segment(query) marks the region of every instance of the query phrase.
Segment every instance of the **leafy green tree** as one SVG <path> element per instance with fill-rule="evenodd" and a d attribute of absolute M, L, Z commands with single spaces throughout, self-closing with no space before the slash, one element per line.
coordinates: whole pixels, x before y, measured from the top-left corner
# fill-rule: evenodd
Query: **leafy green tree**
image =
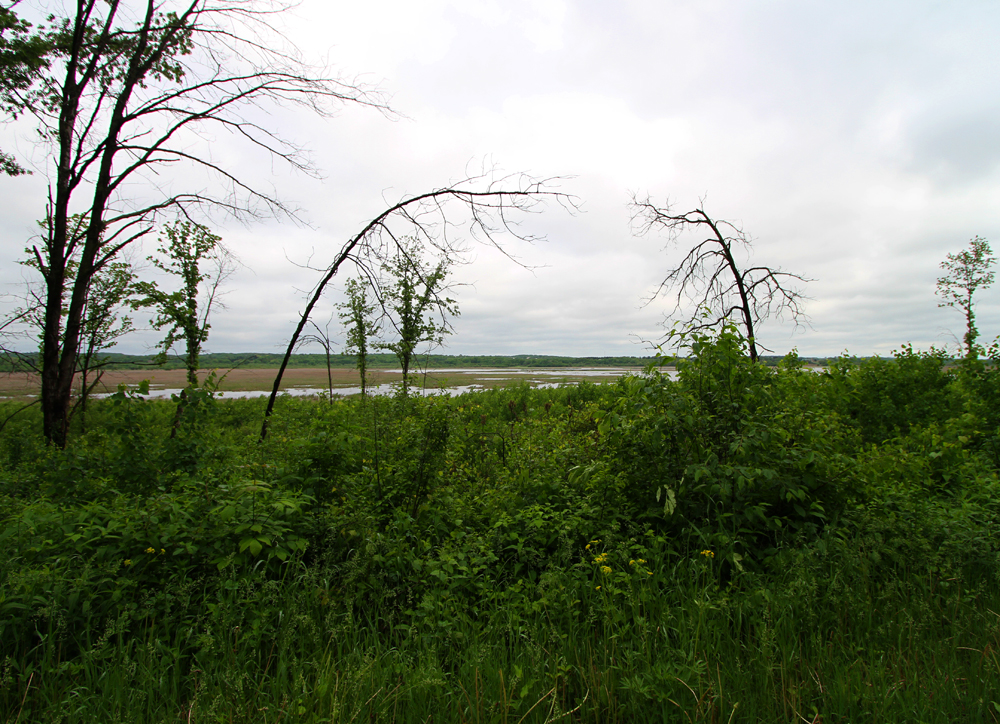
<path fill-rule="evenodd" d="M 324 115 L 332 104 L 354 101 L 382 107 L 379 100 L 357 87 L 315 72 L 288 52 L 270 21 L 285 5 L 279 0 L 184 0 L 175 4 L 156 0 L 81 0 L 58 4 L 44 27 L 33 29 L 12 13 L 15 2 L 3 5 L 4 42 L 0 47 L 0 103 L 7 113 L 28 113 L 38 121 L 38 138 L 49 145 L 44 172 L 51 182 L 46 202 L 53 222 L 41 245 L 47 263 L 42 271 L 45 286 L 41 370 L 43 432 L 50 442 L 64 447 L 85 304 L 94 275 L 155 227 L 164 214 L 208 204 L 241 218 L 296 214 L 270 191 L 213 159 L 209 147 L 196 145 L 208 129 L 229 131 L 255 149 L 307 172 L 313 169 L 300 148 L 247 117 L 264 106 L 297 104 Z M 69 220 L 74 210 L 82 210 L 87 219 L 83 238 L 73 237 Z M 199 174 L 206 171 L 222 185 L 205 187 Z M 33 0 L 33 11 L 46 13 L 49 3 Z M 5 157 L 4 169 L 20 172 L 12 158 Z"/>
<path fill-rule="evenodd" d="M 78 367 L 81 379 L 79 403 L 81 414 L 85 419 L 87 401 L 94 388 L 98 385 L 103 375 L 101 369 L 109 361 L 101 357 L 100 353 L 115 346 L 119 338 L 133 331 L 134 327 L 131 317 L 119 314 L 123 307 L 135 292 L 135 271 L 128 261 L 115 261 L 105 266 L 92 280 L 84 313 Z M 94 370 L 97 375 L 89 379 Z"/>
<path fill-rule="evenodd" d="M 85 301 L 77 354 L 76 372 L 80 378 L 80 393 L 73 410 L 79 409 L 85 414 L 87 399 L 102 377 L 100 369 L 108 363 L 100 354 L 115 346 L 118 339 L 134 330 L 131 318 L 120 314 L 135 292 L 135 271 L 129 260 L 108 263 L 94 274 Z M 15 310 L 12 317 L 22 320 L 41 338 L 45 322 L 43 294 L 39 289 L 29 283 L 24 306 Z M 28 249 L 29 257 L 20 264 L 34 270 L 44 270 L 47 265 L 47 258 Z M 70 218 L 72 235 L 79 240 L 86 232 L 86 216 L 76 214 Z M 72 272 L 78 267 L 78 260 L 71 258 L 66 267 Z M 63 291 L 63 314 L 66 314 L 68 289 Z M 38 223 L 43 230 L 48 230 L 51 219 Z"/>
<path fill-rule="evenodd" d="M 0 6 L 0 112 L 16 119 L 42 102 L 44 95 L 33 89 L 35 76 L 40 70 L 49 68 L 50 54 L 54 49 L 51 38 L 39 33 L 31 33 L 32 24 L 17 16 L 13 9 L 20 0 L 15 0 L 6 7 Z M 13 155 L 0 150 L 0 172 L 9 176 L 17 176 L 31 173 L 20 165 Z"/>
<path fill-rule="evenodd" d="M 220 244 L 221 238 L 203 226 L 185 221 L 165 226 L 163 232 L 166 241 L 157 249 L 163 258 L 147 257 L 157 269 L 180 279 L 181 288 L 173 292 L 165 292 L 154 282 L 138 282 L 135 289 L 142 297 L 134 302 L 135 308 L 154 307 L 158 313 L 152 321 L 153 329 L 168 329 L 166 338 L 157 345 L 161 350 L 157 358 L 164 362 L 176 342 L 183 341 L 185 345 L 184 359 L 189 387 L 198 387 L 199 357 L 210 330 L 209 319 L 212 308 L 216 303 L 219 287 L 233 269 L 228 257 Z M 215 274 L 202 270 L 201 263 L 207 260 L 216 261 Z M 202 285 L 207 281 L 203 304 L 199 305 Z"/>
<path fill-rule="evenodd" d="M 384 303 L 398 335 L 396 342 L 378 342 L 378 348 L 393 352 L 399 361 L 402 374 L 402 394 L 406 396 L 410 383 L 410 369 L 413 356 L 418 346 L 425 342 L 437 347 L 443 344 L 444 336 L 451 333 L 448 317 L 460 314 L 455 299 L 442 297 L 450 264 L 447 258 L 440 260 L 436 266 L 431 267 L 420 260 L 418 246 L 412 241 L 399 247 L 397 256 L 386 263 L 385 270 L 391 279 L 384 291 Z"/>
<path fill-rule="evenodd" d="M 962 310 L 966 318 L 967 327 L 964 339 L 967 359 L 974 359 L 979 355 L 976 343 L 979 333 L 975 325 L 975 317 L 973 297 L 977 290 L 988 288 L 994 282 L 994 273 L 991 269 L 996 261 L 987 240 L 977 236 L 971 240 L 968 248 L 956 254 L 946 254 L 946 260 L 940 263 L 940 268 L 945 271 L 945 275 L 938 278 L 936 292 L 943 300 L 938 307 L 956 307 Z"/>
<path fill-rule="evenodd" d="M 378 334 L 379 326 L 373 316 L 377 303 L 368 300 L 368 285 L 364 278 L 348 279 L 345 289 L 348 300 L 338 306 L 339 315 L 346 328 L 346 343 L 345 354 L 355 354 L 360 378 L 362 396 L 366 395 L 367 383 L 367 359 L 370 340 Z"/>

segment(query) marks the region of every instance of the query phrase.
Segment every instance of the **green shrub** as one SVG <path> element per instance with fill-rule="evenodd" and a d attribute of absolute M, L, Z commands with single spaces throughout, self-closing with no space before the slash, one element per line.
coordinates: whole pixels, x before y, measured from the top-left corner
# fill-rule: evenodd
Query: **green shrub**
<path fill-rule="evenodd" d="M 839 450 L 840 434 L 838 418 L 823 411 L 784 406 L 776 371 L 748 360 L 743 339 L 729 326 L 712 338 L 697 333 L 680 336 L 690 356 L 677 360 L 678 378 L 676 382 L 656 372 L 624 381 L 624 395 L 616 411 L 604 417 L 601 430 L 612 437 L 619 465 L 627 478 L 622 504 L 675 538 L 684 550 L 713 549 L 736 570 L 747 560 L 761 560 L 772 555 L 793 536 L 801 533 L 811 540 L 842 511 L 850 462 Z"/>

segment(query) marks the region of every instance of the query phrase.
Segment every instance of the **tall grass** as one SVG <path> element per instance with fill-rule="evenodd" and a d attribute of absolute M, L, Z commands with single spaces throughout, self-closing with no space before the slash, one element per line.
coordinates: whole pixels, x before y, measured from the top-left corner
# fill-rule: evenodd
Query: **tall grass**
<path fill-rule="evenodd" d="M 93 405 L 87 428 L 66 452 L 49 449 L 38 439 L 31 414 L 14 420 L 0 436 L 0 722 L 791 722 L 1000 721 L 1000 547 L 995 538 L 1000 494 L 989 424 L 971 390 L 992 390 L 989 369 L 965 379 L 928 357 L 870 364 L 845 361 L 827 376 L 750 368 L 722 341 L 705 350 L 675 383 L 655 375 L 606 386 L 583 384 L 549 391 L 519 386 L 439 400 L 283 400 L 266 443 L 255 443 L 260 407 L 255 401 L 206 402 L 171 439 L 172 407 L 123 397 Z M 914 405 L 912 375 L 919 376 L 941 404 Z"/>
<path fill-rule="evenodd" d="M 763 580 L 724 585 L 712 576 L 710 560 L 657 568 L 647 581 L 609 593 L 570 579 L 545 581 L 544 587 L 572 587 L 567 596 L 583 596 L 578 615 L 534 590 L 535 611 L 499 594 L 473 618 L 456 621 L 444 634 L 438 625 L 398 625 L 389 611 L 353 610 L 327 598 L 334 571 L 290 567 L 279 581 L 253 574 L 198 583 L 200 610 L 158 619 L 121 616 L 101 630 L 74 632 L 80 655 L 63 659 L 58 645 L 3 664 L 3 721 L 113 722 L 442 721 L 470 722 L 625 721 L 994 721 L 1000 684 L 998 591 L 935 591 L 929 586 L 894 585 L 886 589 L 831 589 L 804 594 L 801 570 L 758 589 Z M 837 565 L 852 562 L 846 552 Z"/>

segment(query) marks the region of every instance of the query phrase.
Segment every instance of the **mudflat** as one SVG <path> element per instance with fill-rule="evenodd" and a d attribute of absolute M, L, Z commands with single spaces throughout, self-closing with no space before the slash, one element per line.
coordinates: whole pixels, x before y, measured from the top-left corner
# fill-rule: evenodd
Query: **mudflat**
<path fill-rule="evenodd" d="M 550 368 L 526 369 L 432 370 L 415 374 L 416 386 L 432 388 L 474 385 L 485 387 L 501 386 L 522 380 L 531 384 L 576 382 L 584 379 L 596 382 L 614 379 L 631 369 Z M 94 392 L 99 394 L 117 391 L 119 384 L 134 385 L 149 379 L 151 389 L 180 389 L 186 385 L 186 372 L 182 370 L 147 369 L 143 370 L 105 370 Z M 221 378 L 220 391 L 266 391 L 272 388 L 277 369 L 235 369 L 215 371 Z M 295 368 L 285 370 L 280 389 L 313 388 L 318 393 L 328 389 L 328 374 L 325 368 Z M 19 398 L 39 395 L 40 381 L 37 375 L 22 373 L 0 373 L 0 397 Z M 357 387 L 359 383 L 358 372 L 353 369 L 338 368 L 331 371 L 333 389 Z M 396 382 L 401 378 L 398 370 L 377 369 L 369 372 L 369 384 L 375 385 Z M 204 380 L 213 370 L 202 370 L 200 377 Z"/>

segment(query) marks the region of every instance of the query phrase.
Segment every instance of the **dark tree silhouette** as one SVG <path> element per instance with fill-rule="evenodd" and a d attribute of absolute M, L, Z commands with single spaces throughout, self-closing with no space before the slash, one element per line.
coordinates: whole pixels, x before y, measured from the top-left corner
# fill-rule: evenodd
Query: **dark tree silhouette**
<path fill-rule="evenodd" d="M 692 247 L 676 267 L 670 269 L 649 301 L 668 292 L 675 295 L 675 312 L 681 309 L 685 300 L 694 303 L 696 309 L 685 322 L 693 330 L 708 329 L 734 322 L 743 328 L 752 361 L 757 361 L 759 344 L 757 333 L 760 322 L 768 317 L 789 314 L 797 323 L 805 317 L 801 306 L 805 298 L 790 283 L 810 281 L 799 275 L 766 266 L 752 266 L 741 269 L 734 256 L 734 248 L 749 248 L 752 240 L 739 228 L 728 221 L 712 219 L 701 207 L 684 213 L 673 212 L 668 203 L 662 207 L 653 204 L 648 197 L 644 200 L 633 199 L 631 203 L 634 224 L 639 235 L 665 230 L 669 242 L 675 242 L 687 229 L 707 230 L 709 236 Z"/>
<path fill-rule="evenodd" d="M 260 152 L 308 173 L 313 170 L 300 148 L 259 124 L 260 110 L 297 105 L 324 115 L 340 101 L 383 106 L 378 97 L 305 66 L 267 22 L 286 5 L 272 0 L 185 0 L 181 3 L 152 0 L 76 0 L 67 16 L 55 16 L 34 34 L 22 33 L 18 39 L 26 48 L 41 48 L 45 59 L 16 65 L 27 77 L 0 86 L 0 106 L 34 114 L 40 123 L 41 138 L 52 147 L 45 172 L 51 180 L 46 218 L 52 219 L 44 238 L 33 250 L 45 287 L 45 316 L 41 360 L 43 424 L 47 440 L 65 446 L 67 421 L 85 303 L 93 276 L 152 229 L 163 212 L 192 219 L 191 214 L 208 206 L 245 219 L 295 213 L 258 181 L 242 176 L 212 156 L 209 134 L 224 134 L 244 143 L 244 150 Z M 68 223 L 74 209 L 86 216 L 86 234 L 76 239 Z M 221 182 L 216 189 L 202 174 Z"/>

